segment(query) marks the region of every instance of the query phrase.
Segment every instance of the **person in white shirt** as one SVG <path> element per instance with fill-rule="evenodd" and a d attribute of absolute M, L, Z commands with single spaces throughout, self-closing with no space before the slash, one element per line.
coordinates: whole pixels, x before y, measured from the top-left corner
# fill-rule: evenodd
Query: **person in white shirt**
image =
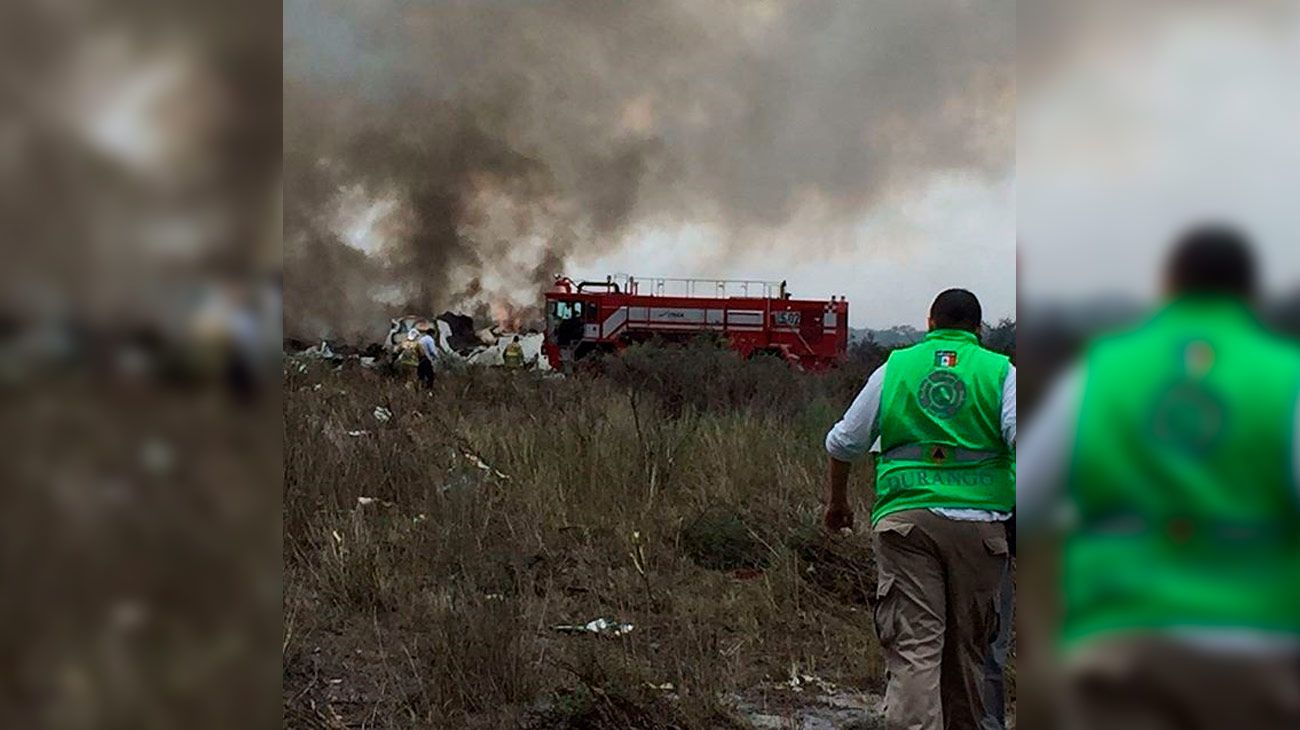
<path fill-rule="evenodd" d="M 1189 229 L 1174 245 L 1164 271 L 1167 300 L 1132 327 L 1094 339 L 1076 365 L 1056 381 L 1027 431 L 1019 473 L 1017 515 L 1025 536 L 1060 548 L 1059 653 L 1074 727 L 1086 729 L 1182 727 L 1300 729 L 1300 425 L 1300 356 L 1293 343 L 1263 325 L 1253 310 L 1260 275 L 1249 238 L 1232 227 L 1212 224 Z"/>
<path fill-rule="evenodd" d="M 851 463 L 866 455 L 879 439 L 872 524 L 878 575 L 874 620 L 889 675 L 885 706 L 886 726 L 919 730 L 973 730 L 982 727 L 989 712 L 986 665 L 1000 622 L 996 598 L 1009 565 L 1009 547 L 1005 525 L 1016 505 L 1013 465 L 1016 432 L 1015 371 L 1008 358 L 980 346 L 982 310 L 977 298 L 967 290 L 953 289 L 941 293 L 931 305 L 927 338 L 916 345 L 896 351 L 870 378 L 843 418 L 828 432 L 825 443 L 830 458 L 826 526 L 833 530 L 852 526 L 853 516 L 846 490 Z"/>
<path fill-rule="evenodd" d="M 435 365 L 440 356 L 435 339 L 433 335 L 434 330 L 431 326 L 425 328 L 422 334 L 418 335 L 416 340 L 418 357 L 417 373 L 420 384 L 427 388 L 432 388 L 435 377 Z"/>

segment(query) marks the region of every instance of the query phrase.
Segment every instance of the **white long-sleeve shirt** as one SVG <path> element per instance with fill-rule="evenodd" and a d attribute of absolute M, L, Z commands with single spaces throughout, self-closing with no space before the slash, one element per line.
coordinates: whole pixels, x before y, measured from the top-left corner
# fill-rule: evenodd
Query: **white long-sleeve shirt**
<path fill-rule="evenodd" d="M 417 345 L 422 356 L 432 364 L 436 363 L 440 357 L 434 338 L 428 334 L 423 334 L 417 341 Z"/>
<path fill-rule="evenodd" d="M 887 363 L 881 365 L 871 376 L 842 418 L 828 433 L 825 442 L 826 450 L 831 457 L 840 461 L 850 462 L 858 460 L 874 448 L 879 449 L 881 400 L 887 367 Z M 1001 432 L 1006 445 L 1014 449 L 1016 444 L 1016 369 L 1011 365 L 1004 380 L 1001 413 Z M 951 519 L 963 521 L 1006 521 L 1011 513 L 969 509 L 933 509 L 932 512 Z"/>

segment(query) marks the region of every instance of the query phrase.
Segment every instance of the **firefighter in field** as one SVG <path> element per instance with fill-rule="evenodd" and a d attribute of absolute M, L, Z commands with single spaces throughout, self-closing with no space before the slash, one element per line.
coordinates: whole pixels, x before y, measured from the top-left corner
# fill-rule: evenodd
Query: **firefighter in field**
<path fill-rule="evenodd" d="M 851 462 L 867 455 L 878 439 L 879 454 L 875 456 L 875 500 L 871 518 L 878 568 L 875 621 L 889 676 L 884 707 L 888 730 L 977 730 L 986 711 L 983 696 L 985 664 L 998 627 L 997 598 L 1009 551 L 1005 524 L 1015 506 L 1015 484 L 1012 468 L 1016 435 L 1015 369 L 1006 357 L 982 348 L 979 337 L 983 313 L 978 299 L 966 290 L 942 291 L 930 308 L 928 333 L 921 343 L 896 351 L 873 373 L 842 419 L 826 436 L 830 461 L 826 526 L 837 530 L 854 524 L 846 489 Z"/>
<path fill-rule="evenodd" d="M 413 329 L 408 331 L 406 338 L 401 341 L 396 350 L 393 365 L 404 370 L 413 367 L 418 367 L 418 361 L 419 357 L 417 341 L 420 335 L 417 330 Z"/>
<path fill-rule="evenodd" d="M 1256 265 L 1244 235 L 1216 224 L 1189 230 L 1175 247 L 1165 275 L 1169 301 L 1130 331 L 1103 337 L 1090 346 L 1081 363 L 1056 384 L 1028 433 L 1020 470 L 1019 521 L 1031 533 L 1054 524 L 1057 513 L 1071 516 L 1063 531 L 1063 619 L 1061 631 L 1071 718 L 1078 728 L 1243 728 L 1277 730 L 1300 728 L 1300 406 L 1300 350 L 1259 323 L 1250 306 L 1256 290 Z"/>
<path fill-rule="evenodd" d="M 510 343 L 505 348 L 503 354 L 503 363 L 506 368 L 514 370 L 522 369 L 525 364 L 525 355 L 518 335 L 514 335 Z"/>

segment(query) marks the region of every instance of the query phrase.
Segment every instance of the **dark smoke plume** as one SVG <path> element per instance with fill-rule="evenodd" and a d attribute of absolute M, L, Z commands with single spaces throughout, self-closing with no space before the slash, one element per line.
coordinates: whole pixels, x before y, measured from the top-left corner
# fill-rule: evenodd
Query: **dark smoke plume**
<path fill-rule="evenodd" d="M 348 0 L 288 0 L 285 7 L 286 334 L 366 339 L 394 313 L 530 306 L 551 275 L 649 230 L 704 225 L 726 251 L 761 254 L 763 247 L 796 240 L 814 253 L 842 245 L 853 225 L 875 207 L 948 171 L 1002 177 L 1014 162 L 1014 3 L 905 0 L 878 2 L 355 2 Z"/>

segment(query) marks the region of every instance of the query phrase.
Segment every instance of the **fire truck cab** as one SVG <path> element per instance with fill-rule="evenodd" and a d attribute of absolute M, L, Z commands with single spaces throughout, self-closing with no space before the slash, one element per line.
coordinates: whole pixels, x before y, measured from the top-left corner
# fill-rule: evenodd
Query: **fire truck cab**
<path fill-rule="evenodd" d="M 612 353 L 632 343 L 654 339 L 678 341 L 701 335 L 716 335 L 743 356 L 773 355 L 805 370 L 822 370 L 844 359 L 848 342 L 848 304 L 842 297 L 825 300 L 792 299 L 784 282 L 616 277 L 611 276 L 602 281 L 576 281 L 560 275 L 546 294 L 546 335 L 543 351 L 556 370 L 596 353 Z"/>

